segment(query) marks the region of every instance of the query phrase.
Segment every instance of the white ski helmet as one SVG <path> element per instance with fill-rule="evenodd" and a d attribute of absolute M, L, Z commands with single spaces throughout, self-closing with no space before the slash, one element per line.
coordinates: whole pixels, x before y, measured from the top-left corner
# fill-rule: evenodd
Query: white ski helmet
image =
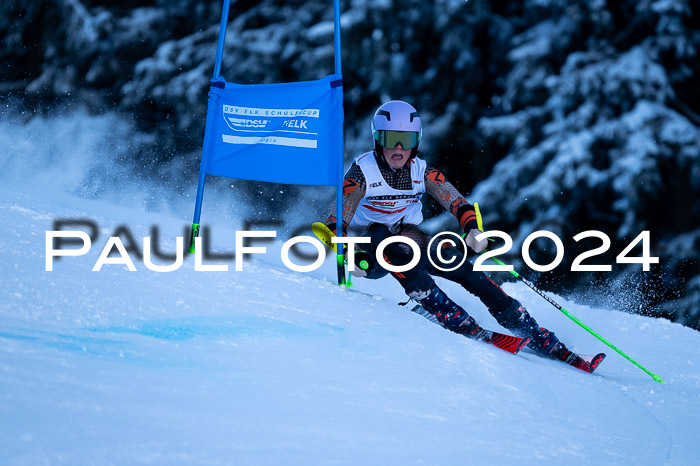
<path fill-rule="evenodd" d="M 409 104 L 403 101 L 394 100 L 382 104 L 377 110 L 371 122 L 371 129 L 375 143 L 383 147 L 391 149 L 395 148 L 398 143 L 401 143 L 404 149 L 413 149 L 416 154 L 422 134 L 422 127 L 420 118 L 416 109 Z"/>

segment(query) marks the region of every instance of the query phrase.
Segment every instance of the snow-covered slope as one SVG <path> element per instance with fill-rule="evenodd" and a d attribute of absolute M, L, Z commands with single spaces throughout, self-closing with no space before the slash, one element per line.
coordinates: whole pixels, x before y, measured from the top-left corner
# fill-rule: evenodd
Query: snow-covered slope
<path fill-rule="evenodd" d="M 541 359 L 525 349 L 518 357 L 448 332 L 395 304 L 405 296 L 392 278 L 356 283 L 357 293 L 335 287 L 332 260 L 310 275 L 291 272 L 280 263 L 277 242 L 266 255 L 247 262 L 243 272 L 235 272 L 231 261 L 228 272 L 195 272 L 191 256 L 177 272 L 156 274 L 137 261 L 135 273 L 118 264 L 91 271 L 109 234 L 120 224 L 128 225 L 140 241 L 156 223 L 165 237 L 160 247 L 170 252 L 188 219 L 147 214 L 133 209 L 38 190 L 0 189 L 0 464 L 97 463 L 221 464 L 533 464 L 551 460 L 556 464 L 698 464 L 700 456 L 697 434 L 700 430 L 700 334 L 680 325 L 612 310 L 593 309 L 556 297 L 565 307 L 668 382 L 660 385 L 612 351 L 593 377 L 563 364 Z M 57 260 L 53 272 L 45 272 L 45 233 L 56 218 L 93 218 L 103 231 L 87 256 Z M 573 349 L 588 354 L 607 349 L 522 285 L 507 285 L 506 290 L 520 299 L 543 324 L 554 330 Z M 450 283 L 442 285 L 486 327 L 500 328 L 477 299 Z M 215 250 L 232 249 L 234 230 L 214 229 Z"/>
<path fill-rule="evenodd" d="M 0 463 L 16 464 L 68 463 L 255 464 L 459 464 L 534 463 L 691 464 L 700 460 L 696 436 L 700 429 L 700 334 L 680 325 L 616 311 L 592 309 L 558 298 L 571 311 L 668 382 L 660 385 L 613 352 L 593 377 L 560 363 L 544 360 L 525 350 L 517 357 L 451 333 L 395 304 L 405 297 L 393 279 L 358 282 L 355 288 L 370 295 L 346 291 L 334 285 L 332 260 L 311 275 L 291 272 L 280 263 L 278 242 L 267 255 L 248 262 L 243 272 L 235 272 L 231 261 L 228 272 L 195 272 L 191 256 L 177 272 L 156 274 L 137 261 L 135 273 L 120 265 L 107 265 L 99 272 L 91 271 L 108 236 L 120 224 L 128 225 L 140 241 L 154 223 L 161 228 L 163 250 L 172 251 L 186 221 L 54 193 L 48 196 L 34 189 L 0 190 L 0 254 L 3 260 L 0 294 Z M 101 227 L 101 235 L 87 256 L 56 260 L 53 273 L 45 271 L 45 233 L 57 218 L 91 218 Z M 526 288 L 512 285 L 505 287 L 576 351 L 591 353 L 607 349 Z M 487 327 L 500 328 L 478 301 L 456 286 L 442 284 Z M 232 248 L 234 231 L 217 227 L 213 235 L 217 252 Z"/>

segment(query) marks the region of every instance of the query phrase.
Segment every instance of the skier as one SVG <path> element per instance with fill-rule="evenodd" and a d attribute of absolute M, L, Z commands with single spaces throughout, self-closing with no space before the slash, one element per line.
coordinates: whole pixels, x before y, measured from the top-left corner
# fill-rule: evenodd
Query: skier
<path fill-rule="evenodd" d="M 445 272 L 434 267 L 426 258 L 427 253 L 436 258 L 436 240 L 431 251 L 426 251 L 431 237 L 417 227 L 423 221 L 421 197 L 426 192 L 456 217 L 465 233 L 467 246 L 478 254 L 486 248 L 487 240 L 478 241 L 476 237 L 479 233 L 474 208 L 438 170 L 427 166 L 425 161 L 417 156 L 422 133 L 421 120 L 415 108 L 404 101 L 390 101 L 380 106 L 372 119 L 371 129 L 374 140 L 374 150 L 358 156 L 344 176 L 343 211 L 343 235 L 349 230 L 355 236 L 368 236 L 372 243 L 362 245 L 365 255 L 355 255 L 366 260 L 375 257 L 376 248 L 382 240 L 393 235 L 400 235 L 414 240 L 421 248 L 421 259 L 418 265 L 408 271 L 392 274 L 401 285 L 409 297 L 419 303 L 450 330 L 467 336 L 476 335 L 480 327 L 472 317 L 437 286 L 431 275 L 445 278 L 458 283 L 481 300 L 500 325 L 520 337 L 530 337 L 529 347 L 541 355 L 565 361 L 572 354 L 553 332 L 541 327 L 517 300 L 509 296 L 484 273 L 473 270 L 473 265 L 467 260 L 457 270 Z M 384 259 L 391 265 L 407 265 L 414 256 L 410 247 L 404 243 L 393 243 L 384 249 Z M 389 273 L 370 260 L 371 266 L 366 272 L 356 267 L 357 275 L 372 279 L 380 278 Z M 440 252 L 445 261 L 455 258 L 455 265 L 461 261 L 463 252 L 451 245 Z M 336 234 L 335 208 L 324 223 Z"/>

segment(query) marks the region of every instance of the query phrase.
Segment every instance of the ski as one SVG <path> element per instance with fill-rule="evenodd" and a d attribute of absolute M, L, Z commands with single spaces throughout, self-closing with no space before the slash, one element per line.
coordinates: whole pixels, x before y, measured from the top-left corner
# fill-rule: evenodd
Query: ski
<path fill-rule="evenodd" d="M 479 330 L 473 335 L 464 335 L 464 336 L 490 344 L 496 347 L 513 354 L 517 354 L 529 342 L 529 338 L 523 338 L 492 331 L 479 327 Z M 420 305 L 416 305 L 410 310 L 436 324 L 446 328 L 433 314 L 431 314 Z"/>
<path fill-rule="evenodd" d="M 579 355 L 571 351 L 562 361 L 576 368 L 588 373 L 592 374 L 606 357 L 606 353 L 599 353 L 593 356 L 585 355 Z"/>

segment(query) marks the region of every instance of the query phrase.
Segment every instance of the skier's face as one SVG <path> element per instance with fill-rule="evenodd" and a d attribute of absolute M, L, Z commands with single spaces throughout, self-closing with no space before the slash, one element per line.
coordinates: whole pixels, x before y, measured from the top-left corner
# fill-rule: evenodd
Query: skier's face
<path fill-rule="evenodd" d="M 410 149 L 403 149 L 402 143 L 398 143 L 395 148 L 391 149 L 384 147 L 382 148 L 384 157 L 389 166 L 394 169 L 398 169 L 404 166 L 410 157 L 411 151 Z"/>

